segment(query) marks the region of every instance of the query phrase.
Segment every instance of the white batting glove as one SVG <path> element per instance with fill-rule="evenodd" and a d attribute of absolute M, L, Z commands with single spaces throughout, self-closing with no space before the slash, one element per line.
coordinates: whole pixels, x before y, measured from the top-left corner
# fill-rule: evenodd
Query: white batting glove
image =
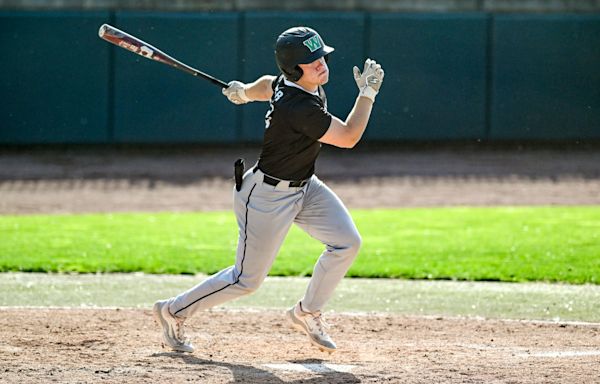
<path fill-rule="evenodd" d="M 245 92 L 245 84 L 241 82 L 237 81 L 232 81 L 228 83 L 228 87 L 222 89 L 222 93 L 233 103 L 237 105 L 243 104 L 253 101 L 249 98 L 248 98 Z"/>
<path fill-rule="evenodd" d="M 359 96 L 367 97 L 373 101 L 375 101 L 375 97 L 378 93 L 384 78 L 384 71 L 379 63 L 378 65 L 374 60 L 368 58 L 365 62 L 363 72 L 361 73 L 358 67 L 354 66 L 353 70 L 354 78 L 359 89 Z"/>

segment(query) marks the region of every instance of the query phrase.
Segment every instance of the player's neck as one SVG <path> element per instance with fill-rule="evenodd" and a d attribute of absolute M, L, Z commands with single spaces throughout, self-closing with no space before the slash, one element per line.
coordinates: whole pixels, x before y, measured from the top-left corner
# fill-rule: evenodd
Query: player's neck
<path fill-rule="evenodd" d="M 315 83 L 308 82 L 304 80 L 302 78 L 295 82 L 295 83 L 299 86 L 303 88 L 305 90 L 310 93 L 315 93 L 318 89 L 319 84 Z"/>

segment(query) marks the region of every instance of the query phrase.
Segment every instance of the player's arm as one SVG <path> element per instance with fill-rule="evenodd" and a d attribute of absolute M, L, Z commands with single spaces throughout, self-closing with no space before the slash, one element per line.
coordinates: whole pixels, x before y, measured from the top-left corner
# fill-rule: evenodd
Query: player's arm
<path fill-rule="evenodd" d="M 374 61 L 367 58 L 362 75 L 357 67 L 354 67 L 354 77 L 359 89 L 359 94 L 356 99 L 354 106 L 345 121 L 333 116 L 329 127 L 325 134 L 319 140 L 320 142 L 343 148 L 352 148 L 359 142 L 367 126 L 370 116 L 375 98 L 381 86 L 384 76 L 384 72 L 380 65 Z"/>
<path fill-rule="evenodd" d="M 248 98 L 253 101 L 269 101 L 273 95 L 273 91 L 272 84 L 276 77 L 269 75 L 264 75 L 258 79 L 254 82 L 246 85 L 245 88 L 245 93 Z"/>
<path fill-rule="evenodd" d="M 253 82 L 247 84 L 237 81 L 232 81 L 228 83 L 228 87 L 223 89 L 223 93 L 233 104 L 243 104 L 254 101 L 269 101 L 273 93 L 272 84 L 276 77 L 269 75 L 264 75 Z"/>
<path fill-rule="evenodd" d="M 359 142 L 366 128 L 372 109 L 373 101 L 365 97 L 358 96 L 352 110 L 344 122 L 336 116 L 332 116 L 331 124 L 325 134 L 319 140 L 320 142 L 343 148 L 352 148 Z"/>

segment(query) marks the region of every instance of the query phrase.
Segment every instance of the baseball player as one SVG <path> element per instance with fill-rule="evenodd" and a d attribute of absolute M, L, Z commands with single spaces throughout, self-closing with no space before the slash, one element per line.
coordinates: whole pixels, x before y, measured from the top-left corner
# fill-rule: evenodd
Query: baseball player
<path fill-rule="evenodd" d="M 326 45 L 315 30 L 305 27 L 294 27 L 283 32 L 276 41 L 275 58 L 281 73 L 278 77 L 266 75 L 249 84 L 233 81 L 222 92 L 232 103 L 241 104 L 257 101 L 269 101 L 262 150 L 257 164 L 247 171 L 234 190 L 234 208 L 239 229 L 238 244 L 235 265 L 218 272 L 197 285 L 173 298 L 156 302 L 153 308 L 154 316 L 162 327 L 164 343 L 175 351 L 192 352 L 194 347 L 184 334 L 184 321 L 200 310 L 204 310 L 255 291 L 266 277 L 288 231 L 293 223 L 324 244 L 324 250 L 317 262 L 303 298 L 285 313 L 292 326 L 307 334 L 311 343 L 323 351 L 332 352 L 336 350 L 336 345 L 327 332 L 327 325 L 322 318 L 321 311 L 357 255 L 361 244 L 361 237 L 348 211 L 342 202 L 314 173 L 316 162 L 322 143 L 349 149 L 359 142 L 366 128 L 375 98 L 382 84 L 385 72 L 374 60 L 366 59 L 362 73 L 357 67 L 353 68 L 358 93 L 353 109 L 344 121 L 328 112 L 326 98 L 322 86 L 328 82 L 329 74 L 327 58 L 335 49 Z"/>

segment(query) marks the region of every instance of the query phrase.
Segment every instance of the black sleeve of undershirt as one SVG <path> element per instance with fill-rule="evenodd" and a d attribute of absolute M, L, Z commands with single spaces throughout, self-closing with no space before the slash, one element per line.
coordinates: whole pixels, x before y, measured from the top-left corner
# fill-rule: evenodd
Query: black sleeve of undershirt
<path fill-rule="evenodd" d="M 314 99 L 310 98 L 297 103 L 288 111 L 290 118 L 290 122 L 296 130 L 317 141 L 326 133 L 332 121 L 332 117 L 330 113 Z"/>

